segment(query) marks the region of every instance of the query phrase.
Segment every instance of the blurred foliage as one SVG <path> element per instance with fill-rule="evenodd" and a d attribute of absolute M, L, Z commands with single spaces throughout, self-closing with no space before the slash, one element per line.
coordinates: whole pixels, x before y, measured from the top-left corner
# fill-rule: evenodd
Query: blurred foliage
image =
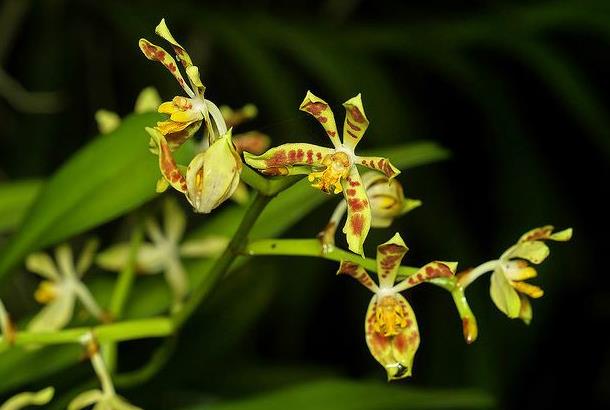
<path fill-rule="evenodd" d="M 442 165 L 417 168 L 400 175 L 409 196 L 423 199 L 424 205 L 387 230 L 373 230 L 368 241 L 370 249 L 399 229 L 410 247 L 407 263 L 417 265 L 432 259 L 459 260 L 463 269 L 497 254 L 527 229 L 547 223 L 575 227 L 575 240 L 553 253 L 537 280 L 547 292 L 536 304 L 532 326 L 506 320 L 491 304 L 486 283 L 474 284 L 468 295 L 480 325 L 480 338 L 473 346 L 464 346 L 448 295 L 432 287 L 415 289 L 410 296 L 423 336 L 413 379 L 395 386 L 370 385 L 366 382 L 306 382 L 331 377 L 382 379 L 383 373 L 369 357 L 361 331 L 368 295 L 358 286 L 333 277 L 336 265 L 325 261 L 265 257 L 243 265 L 224 280 L 180 336 L 170 360 L 159 374 L 124 394 L 147 408 L 171 408 L 255 395 L 254 401 L 221 404 L 216 408 L 254 408 L 261 403 L 284 403 L 308 396 L 322 403 L 347 397 L 382 408 L 406 408 L 423 397 L 412 388 L 477 388 L 498 397 L 503 408 L 553 408 L 573 398 L 586 408 L 610 404 L 610 339 L 599 331 L 610 324 L 609 290 L 595 283 L 605 274 L 596 256 L 603 254 L 599 222 L 605 220 L 610 134 L 608 99 L 610 3 L 605 0 L 461 3 L 446 1 L 405 3 L 334 0 L 313 3 L 265 2 L 130 1 L 6 0 L 0 6 L 0 182 L 0 230 L 15 229 L 26 210 L 14 205 L 34 199 L 38 184 L 25 179 L 46 179 L 85 144 L 93 142 L 69 161 L 75 174 L 83 175 L 82 186 L 70 186 L 69 180 L 43 191 L 31 213 L 42 223 L 38 231 L 17 234 L 21 245 L 1 245 L 3 270 L 18 265 L 25 252 L 106 222 L 94 231 L 107 244 L 128 235 L 134 219 L 116 217 L 154 197 L 153 190 L 130 191 L 130 163 L 153 179 L 156 170 L 143 133 L 140 143 L 117 135 L 95 139 L 94 111 L 103 107 L 127 115 L 139 90 L 153 84 L 166 99 L 178 93 L 173 79 L 143 57 L 137 48 L 138 37 L 152 38 L 153 28 L 163 15 L 200 65 L 211 100 L 235 106 L 254 101 L 261 112 L 254 126 L 271 135 L 274 144 L 297 140 L 315 142 L 322 138 L 317 125 L 296 109 L 307 88 L 336 105 L 361 91 L 371 123 L 363 148 L 378 148 L 430 138 L 449 148 L 453 157 Z M 57 396 L 74 396 L 89 375 L 87 364 L 64 366 L 79 359 L 79 349 L 62 347 L 12 355 L 1 363 L 4 393 L 21 384 L 57 385 Z M 312 238 L 325 223 L 335 203 L 320 206 L 315 192 L 298 185 L 280 196 L 258 223 L 254 236 L 278 235 L 312 209 L 309 215 L 284 235 Z M 168 296 L 159 278 L 140 278 L 127 316 L 138 317 L 165 309 Z M 35 309 L 30 297 L 34 279 L 18 271 L 4 282 L 0 296 L 23 318 Z M 228 206 L 215 218 L 191 216 L 196 235 L 231 231 L 242 209 Z M 160 346 L 152 341 L 127 343 L 119 351 L 121 373 L 140 368 Z M 110 294 L 113 277 L 97 274 L 92 285 L 97 294 Z M 456 398 L 436 392 L 437 405 L 457 406 Z M 86 158 L 86 149 L 107 145 L 108 154 Z M 134 129 L 155 118 L 151 115 L 126 121 Z M 121 204 L 111 200 L 117 191 L 134 195 Z M 113 172 L 118 182 L 99 184 L 102 173 Z M 208 260 L 190 268 L 201 279 Z M 129 155 L 111 148 L 130 145 Z M 369 401 L 367 391 L 387 399 Z M 274 224 L 280 205 L 284 220 Z"/>

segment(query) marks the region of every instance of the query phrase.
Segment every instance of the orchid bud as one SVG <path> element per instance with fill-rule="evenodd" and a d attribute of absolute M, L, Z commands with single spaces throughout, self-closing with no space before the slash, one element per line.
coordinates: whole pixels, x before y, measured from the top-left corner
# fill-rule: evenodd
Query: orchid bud
<path fill-rule="evenodd" d="M 369 172 L 362 175 L 363 182 L 370 202 L 372 217 L 371 226 L 377 228 L 390 226 L 394 218 L 399 216 L 421 205 L 421 201 L 407 198 L 405 198 L 402 186 L 395 178 L 390 180 L 385 175 L 374 172 Z"/>
<path fill-rule="evenodd" d="M 188 199 L 197 213 L 209 213 L 230 197 L 237 188 L 243 166 L 242 162 L 232 142 L 231 135 L 231 129 L 224 135 L 218 139 L 205 151 L 195 156 L 188 167 L 186 177 Z"/>

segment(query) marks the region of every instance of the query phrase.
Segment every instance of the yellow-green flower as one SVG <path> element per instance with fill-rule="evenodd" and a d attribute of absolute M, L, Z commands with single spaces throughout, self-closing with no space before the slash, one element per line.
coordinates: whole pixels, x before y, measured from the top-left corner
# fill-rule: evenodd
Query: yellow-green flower
<path fill-rule="evenodd" d="M 377 272 L 379 279 L 379 286 L 375 283 L 363 267 L 353 262 L 343 260 L 337 273 L 350 275 L 374 293 L 368 308 L 365 319 L 365 334 L 368 347 L 374 358 L 386 369 L 388 380 L 405 378 L 412 375 L 413 359 L 420 342 L 420 337 L 415 315 L 410 305 L 400 292 L 429 280 L 441 277 L 450 277 L 454 275 L 456 264 L 436 261 L 427 264 L 401 282 L 396 283 L 396 278 L 401 261 L 408 250 L 400 235 L 396 234 L 392 239 L 377 247 Z"/>
<path fill-rule="evenodd" d="M 395 218 L 408 212 L 420 206 L 421 201 L 405 197 L 403 187 L 397 179 L 390 179 L 384 175 L 374 172 L 365 172 L 362 176 L 362 180 L 370 204 L 371 212 L 371 227 L 376 228 L 384 228 L 389 227 Z M 347 205 L 346 201 L 341 201 L 335 209 L 329 221 L 323 231 L 318 236 L 322 242 L 324 251 L 326 252 L 331 251 L 334 246 L 335 240 L 335 234 L 339 223 L 346 211 Z"/>
<path fill-rule="evenodd" d="M 218 255 L 226 246 L 229 238 L 221 237 L 210 237 L 199 239 L 183 240 L 186 224 L 185 215 L 173 198 L 167 198 L 163 205 L 163 227 L 153 218 L 146 218 L 146 232 L 150 242 L 143 243 L 138 250 L 136 261 L 136 272 L 144 274 L 157 274 L 163 272 L 177 303 L 181 302 L 187 294 L 189 289 L 188 277 L 182 262 L 183 258 L 213 257 Z M 102 268 L 112 271 L 121 271 L 127 264 L 131 245 L 127 243 L 119 243 L 98 254 L 95 262 Z"/>
<path fill-rule="evenodd" d="M 343 104 L 346 110 L 342 142 L 339 137 L 333 113 L 326 102 L 308 91 L 299 109 L 314 116 L 325 130 L 333 145 L 332 149 L 311 144 L 299 143 L 285 144 L 271 149 L 262 155 L 257 156 L 244 153 L 246 163 L 268 175 L 308 174 L 308 178 L 312 185 L 326 193 L 333 194 L 343 192 L 347 205 L 348 215 L 343 231 L 347 236 L 349 249 L 359 254 L 363 254 L 363 244 L 370 228 L 371 220 L 371 210 L 364 186 L 356 165 L 361 165 L 383 173 L 391 179 L 401 172 L 393 166 L 388 159 L 379 157 L 362 157 L 355 154 L 355 147 L 362 138 L 369 124 L 363 108 L 360 93 Z"/>
<path fill-rule="evenodd" d="M 99 346 L 90 333 L 83 338 L 83 344 L 86 348 L 89 357 L 93 367 L 100 382 L 102 388 L 85 391 L 73 399 L 68 406 L 68 410 L 81 410 L 93 405 L 92 410 L 143 410 L 140 408 L 130 404 L 127 400 L 117 394 L 103 359 L 99 351 Z"/>
<path fill-rule="evenodd" d="M 52 399 L 54 395 L 54 387 L 48 387 L 37 392 L 23 392 L 16 395 L 7 400 L 5 403 L 0 405 L 0 410 L 19 410 L 31 406 L 42 406 L 48 404 Z"/>
<path fill-rule="evenodd" d="M 471 270 L 460 275 L 460 285 L 466 287 L 485 272 L 492 272 L 490 290 L 491 297 L 497 308 L 510 318 L 519 318 L 529 325 L 532 318 L 532 308 L 528 297 L 539 298 L 543 296 L 543 291 L 540 287 L 524 282 L 537 276 L 537 271 L 528 263 L 541 264 L 551 252 L 543 240 L 568 241 L 572 235 L 572 229 L 569 228 L 559 232 L 553 233 L 554 227 L 550 225 L 534 229 L 522 235 L 518 242 L 512 246 L 501 255 L 499 259 L 486 262 Z"/>
<path fill-rule="evenodd" d="M 217 140 L 206 150 L 197 154 L 191 161 L 188 167 L 177 165 L 165 138 L 157 129 L 145 128 L 159 149 L 159 165 L 163 178 L 157 183 L 157 191 L 162 192 L 170 185 L 175 189 L 184 194 L 193 207 L 195 212 L 202 213 L 209 213 L 234 194 L 238 186 L 243 165 L 240 157 L 236 150 L 232 140 L 231 130 Z"/>
<path fill-rule="evenodd" d="M 28 330 L 33 331 L 53 331 L 64 327 L 71 320 L 77 298 L 89 313 L 99 320 L 104 320 L 104 314 L 88 289 L 80 279 L 91 266 L 97 246 L 97 241 L 90 241 L 86 244 L 75 266 L 72 250 L 66 243 L 56 248 L 55 254 L 56 262 L 46 253 L 35 253 L 28 256 L 26 260 L 27 269 L 39 275 L 44 279 L 40 284 L 34 295 L 38 302 L 47 305 L 28 323 Z"/>
<path fill-rule="evenodd" d="M 187 97 L 177 96 L 170 101 L 162 103 L 157 110 L 161 113 L 168 114 L 169 119 L 157 123 L 157 128 L 164 136 L 171 151 L 175 150 L 193 135 L 201 126 L 202 122 L 205 122 L 210 144 L 227 133 L 227 128 L 219 108 L 212 102 L 204 98 L 205 88 L 201 81 L 198 67 L 193 64 L 189 55 L 186 51 L 173 37 L 163 18 L 155 30 L 156 34 L 169 42 L 186 73 L 190 84 L 186 83 L 174 59 L 167 51 L 145 39 L 139 39 L 139 48 L 149 60 L 158 61 L 162 64 L 171 72 L 187 95 Z"/>

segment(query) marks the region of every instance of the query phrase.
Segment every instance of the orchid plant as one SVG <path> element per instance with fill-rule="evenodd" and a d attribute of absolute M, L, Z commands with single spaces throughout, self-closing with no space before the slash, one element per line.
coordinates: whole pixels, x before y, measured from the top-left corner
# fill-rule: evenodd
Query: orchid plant
<path fill-rule="evenodd" d="M 150 337 L 168 337 L 178 332 L 219 280 L 226 276 L 237 256 L 285 255 L 318 257 L 339 262 L 338 274 L 351 276 L 373 293 L 365 315 L 364 338 L 372 357 L 385 369 L 389 381 L 411 376 L 421 336 L 414 311 L 402 292 L 425 282 L 449 291 L 457 309 L 467 344 L 476 341 L 478 325 L 465 297 L 465 289 L 485 273 L 491 272 L 490 300 L 509 318 L 520 318 L 527 324 L 533 319 L 530 298 L 538 299 L 544 294 L 539 287 L 525 282 L 538 274 L 530 264 L 541 264 L 550 253 L 545 240 L 566 241 L 573 235 L 570 228 L 555 233 L 551 225 L 529 231 L 499 257 L 456 275 L 457 262 L 434 261 L 417 268 L 401 264 L 408 249 L 399 232 L 378 247 L 376 260 L 365 258 L 365 246 L 370 227 L 390 228 L 395 219 L 420 206 L 422 201 L 406 198 L 398 176 L 401 172 L 388 157 L 358 155 L 355 150 L 370 125 L 360 93 L 344 102 L 345 116 L 340 139 L 333 111 L 327 102 L 308 91 L 299 109 L 317 119 L 332 147 L 302 142 L 284 144 L 268 149 L 270 138 L 256 130 L 233 135 L 233 128 L 256 115 L 256 106 L 246 105 L 241 111 L 218 106 L 207 98 L 198 68 L 162 19 L 154 31 L 170 44 L 173 54 L 143 38 L 138 43 L 147 59 L 162 63 L 176 79 L 185 94 L 161 103 L 155 90 L 149 88 L 138 100 L 135 111 L 146 112 L 153 106 L 166 118 L 146 127 L 161 176 L 155 187 L 158 193 L 171 187 L 181 193 L 196 214 L 210 214 L 232 197 L 246 207 L 232 236 L 193 236 L 181 203 L 167 195 L 163 203 L 161 225 L 151 212 L 136 222 L 130 240 L 110 244 L 95 257 L 98 241 L 89 241 L 76 262 L 69 244 L 57 246 L 54 260 L 46 253 L 34 252 L 25 259 L 27 269 L 43 278 L 33 298 L 44 306 L 28 323 L 12 321 L 0 300 L 0 353 L 15 346 L 43 346 L 49 344 L 76 343 L 82 346 L 102 387 L 82 392 L 73 399 L 68 409 L 138 409 L 116 393 L 112 378 L 115 369 L 117 342 Z M 328 195 L 344 195 L 317 239 L 248 239 L 249 232 L 268 204 L 281 192 L 290 188 L 306 175 L 310 186 Z M 139 274 L 150 275 L 163 273 L 174 304 L 165 316 L 125 320 L 124 307 Z M 109 306 L 99 304 L 84 277 L 95 261 L 99 269 L 119 273 Z M 53 389 L 34 394 L 23 393 L 5 403 L 0 409 L 16 409 L 25 404 L 47 404 L 53 394 Z M 184 259 L 208 258 L 212 267 L 205 273 L 205 280 L 191 281 Z M 119 116 L 110 112 L 98 112 L 97 119 L 102 133 L 110 133 L 122 124 Z M 348 251 L 335 244 L 336 228 L 346 212 L 344 230 Z M 191 157 L 187 166 L 177 163 L 176 154 L 185 147 Z M 85 315 L 73 315 L 77 301 L 83 306 Z M 203 138 L 195 144 L 195 134 L 202 128 Z M 178 65 L 177 60 L 186 74 L 187 82 Z M 255 195 L 247 193 L 246 184 Z M 361 174 L 362 167 L 371 170 Z"/>

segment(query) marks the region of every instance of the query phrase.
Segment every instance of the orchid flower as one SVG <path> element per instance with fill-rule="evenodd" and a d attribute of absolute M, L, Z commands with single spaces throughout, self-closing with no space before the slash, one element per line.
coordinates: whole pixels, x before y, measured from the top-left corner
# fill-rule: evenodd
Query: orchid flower
<path fill-rule="evenodd" d="M 390 180 L 401 172 L 393 166 L 388 159 L 379 157 L 363 157 L 355 155 L 355 149 L 368 127 L 369 122 L 364 112 L 360 93 L 343 104 L 346 110 L 342 142 L 339 138 L 334 115 L 326 102 L 308 91 L 305 98 L 300 106 L 300 110 L 308 113 L 318 120 L 325 130 L 333 145 L 333 149 L 305 143 L 289 143 L 273 148 L 258 156 L 244 153 L 246 163 L 267 175 L 282 175 L 307 174 L 312 186 L 330 194 L 335 194 L 343 192 L 347 205 L 348 216 L 343 231 L 347 236 L 348 248 L 356 253 L 363 255 L 363 245 L 371 224 L 371 211 L 369 201 L 356 164 L 384 173 Z"/>
<path fill-rule="evenodd" d="M 459 282 L 465 288 L 481 275 L 487 272 L 492 272 L 491 278 L 490 293 L 492 300 L 499 310 L 511 318 L 520 318 L 528 325 L 531 321 L 533 313 L 529 297 L 536 299 L 542 297 L 544 292 L 540 287 L 524 282 L 537 276 L 537 271 L 527 263 L 540 264 L 546 259 L 550 252 L 549 248 L 543 241 L 547 240 L 562 241 L 570 241 L 573 229 L 569 228 L 553 234 L 554 226 L 547 225 L 524 233 L 517 243 L 512 246 L 501 255 L 499 259 L 486 262 L 473 269 L 460 274 Z"/>
<path fill-rule="evenodd" d="M 167 120 L 158 122 L 156 127 L 164 136 L 171 151 L 175 150 L 196 133 L 204 121 L 210 145 L 227 133 L 227 128 L 219 108 L 212 102 L 204 98 L 205 87 L 201 81 L 198 67 L 194 65 L 188 53 L 174 38 L 166 24 L 163 18 L 155 29 L 155 33 L 169 42 L 186 73 L 189 83 L 187 84 L 176 64 L 175 60 L 167 51 L 145 39 L 139 39 L 139 48 L 149 60 L 158 61 L 165 66 L 176 79 L 188 97 L 176 96 L 170 101 L 162 103 L 158 108 L 158 112 L 170 115 Z"/>
<path fill-rule="evenodd" d="M 138 249 L 135 268 L 138 273 L 149 274 L 157 274 L 163 272 L 174 296 L 175 302 L 180 303 L 186 296 L 189 289 L 188 277 L 182 261 L 183 258 L 208 257 L 216 256 L 222 252 L 228 243 L 229 239 L 224 237 L 210 237 L 199 239 L 183 240 L 186 224 L 186 218 L 183 212 L 173 198 L 167 198 L 163 204 L 163 230 L 155 219 L 147 218 L 145 222 L 146 232 L 150 242 L 143 243 Z M 95 262 L 104 269 L 112 271 L 121 271 L 128 263 L 131 243 L 119 243 L 98 254 Z"/>
<path fill-rule="evenodd" d="M 342 261 L 337 273 L 351 276 L 374 293 L 369 305 L 365 319 L 365 330 L 366 342 L 373 357 L 386 369 L 388 380 L 405 378 L 412 374 L 413 360 L 420 342 L 420 337 L 415 315 L 410 305 L 400 292 L 424 282 L 436 278 L 453 276 L 457 264 L 437 261 L 426 264 L 414 274 L 397 283 L 396 278 L 401 261 L 408 249 L 398 232 L 388 241 L 377 247 L 377 271 L 379 279 L 379 285 L 374 282 L 367 272 L 362 266 L 350 261 Z"/>
<path fill-rule="evenodd" d="M 132 405 L 116 393 L 113 383 L 104 361 L 99 351 L 99 346 L 90 333 L 85 335 L 82 342 L 86 348 L 89 358 L 99 380 L 102 388 L 85 391 L 73 399 L 68 406 L 68 410 L 79 410 L 93 406 L 91 410 L 143 410 L 136 406 Z"/>
<path fill-rule="evenodd" d="M 403 187 L 397 179 L 389 179 L 384 175 L 374 172 L 367 172 L 362 175 L 362 180 L 370 204 L 371 214 L 371 227 L 376 228 L 385 228 L 390 226 L 395 218 L 421 206 L 421 201 L 409 198 L 405 198 Z M 339 223 L 345 213 L 347 206 L 346 201 L 341 201 L 335 209 L 329 221 L 323 231 L 318 234 L 323 246 L 323 249 L 326 253 L 332 251 L 335 241 L 335 234 Z"/>
<path fill-rule="evenodd" d="M 71 320 L 76 300 L 80 300 L 87 311 L 98 320 L 103 320 L 105 316 L 92 295 L 81 279 L 92 263 L 97 246 L 97 241 L 88 241 L 75 266 L 72 250 L 66 243 L 56 248 L 55 255 L 56 261 L 55 263 L 47 253 L 35 253 L 28 256 L 26 260 L 26 268 L 46 279 L 41 282 L 34 295 L 37 302 L 47 305 L 29 322 L 28 329 L 32 331 L 41 332 L 61 329 Z"/>

